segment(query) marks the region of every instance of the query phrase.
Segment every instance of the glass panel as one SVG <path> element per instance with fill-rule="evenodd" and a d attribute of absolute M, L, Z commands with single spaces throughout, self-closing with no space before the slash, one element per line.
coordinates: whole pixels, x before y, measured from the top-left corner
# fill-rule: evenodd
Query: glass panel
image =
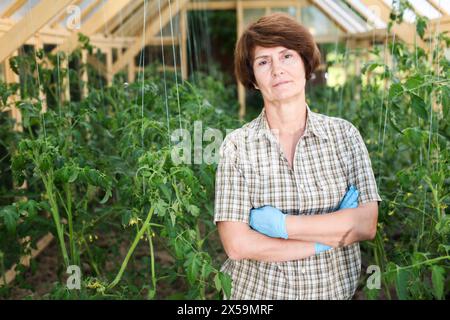
<path fill-rule="evenodd" d="M 260 9 L 259 8 L 257 9 L 245 9 L 243 10 L 244 22 L 244 27 L 248 26 L 250 23 L 254 22 L 260 18 L 261 17 L 265 15 L 265 10 L 264 8 Z"/>
<path fill-rule="evenodd" d="M 435 19 L 440 17 L 441 15 L 434 7 L 425 0 L 413 0 L 415 1 L 408 0 L 408 1 L 418 13 L 430 19 Z M 446 1 L 442 1 L 440 2 L 444 2 Z"/>
<path fill-rule="evenodd" d="M 292 16 L 295 17 L 296 17 L 296 7 L 292 6 L 288 7 L 271 8 L 270 11 L 271 13 L 276 12 L 280 12 L 287 13 Z"/>
<path fill-rule="evenodd" d="M 179 28 L 179 14 L 178 14 L 172 18 L 172 27 L 170 21 L 170 19 L 168 22 L 164 28 L 163 26 L 162 32 L 162 36 L 165 37 L 165 36 L 169 37 L 173 35 L 176 38 L 179 33 L 180 33 Z M 172 30 L 173 28 L 173 32 L 172 34 Z"/>
<path fill-rule="evenodd" d="M 338 35 L 339 31 L 336 25 L 324 14 L 318 9 L 314 6 L 306 6 L 301 9 L 301 23 L 308 27 L 313 36 Z"/>
<path fill-rule="evenodd" d="M 341 10 L 343 15 L 349 23 L 356 27 L 359 32 L 363 32 L 368 31 L 370 30 L 370 26 L 368 26 L 366 22 L 357 14 L 352 10 L 341 0 L 336 0 L 332 2 Z"/>

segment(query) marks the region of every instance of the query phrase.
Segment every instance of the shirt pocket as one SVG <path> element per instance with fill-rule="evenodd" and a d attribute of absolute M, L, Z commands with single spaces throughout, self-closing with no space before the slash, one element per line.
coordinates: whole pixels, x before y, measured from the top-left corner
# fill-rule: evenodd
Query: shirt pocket
<path fill-rule="evenodd" d="M 346 177 L 330 172 L 326 172 L 319 178 L 315 180 L 315 186 L 314 184 L 316 194 L 319 196 L 321 207 L 327 211 L 333 211 L 337 209 L 347 190 L 348 189 Z"/>

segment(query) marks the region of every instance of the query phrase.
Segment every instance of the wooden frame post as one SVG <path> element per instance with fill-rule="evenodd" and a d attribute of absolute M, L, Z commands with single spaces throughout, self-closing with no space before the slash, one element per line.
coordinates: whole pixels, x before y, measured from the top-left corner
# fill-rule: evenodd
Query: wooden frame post
<path fill-rule="evenodd" d="M 187 11 L 185 7 L 183 10 L 182 8 L 180 15 L 180 19 L 181 37 L 179 45 L 181 48 L 181 70 L 182 80 L 186 80 L 188 76 L 188 71 L 187 50 Z"/>
<path fill-rule="evenodd" d="M 112 48 L 110 48 L 105 51 L 106 59 L 106 75 L 107 85 L 110 86 L 112 85 L 113 79 L 112 69 L 113 63 Z"/>
<path fill-rule="evenodd" d="M 82 98 L 86 98 L 88 95 L 88 84 L 87 86 L 88 78 L 87 64 L 88 60 L 88 54 L 87 50 L 82 50 L 81 55 L 81 60 L 83 67 L 82 66 L 81 76 L 82 86 L 81 90 L 81 94 Z"/>
<path fill-rule="evenodd" d="M 15 131 L 22 132 L 23 130 L 22 122 L 22 118 L 20 110 L 15 106 L 15 102 L 19 99 L 16 95 L 8 97 L 10 98 L 8 104 L 12 106 L 10 107 L 11 117 L 15 120 L 14 129 Z M 19 76 L 12 70 L 10 66 L 9 59 L 3 61 L 4 67 L 4 75 L 6 84 L 16 83 L 20 82 Z M 10 58 L 18 55 L 18 51 L 15 51 Z"/>
<path fill-rule="evenodd" d="M 239 111 L 239 119 L 242 120 L 244 119 L 246 112 L 246 93 L 245 88 L 239 80 L 237 79 L 238 98 L 239 106 L 240 106 Z M 236 9 L 237 11 L 237 39 L 239 39 L 242 34 L 244 30 L 244 25 L 243 10 L 242 1 L 238 0 Z"/>

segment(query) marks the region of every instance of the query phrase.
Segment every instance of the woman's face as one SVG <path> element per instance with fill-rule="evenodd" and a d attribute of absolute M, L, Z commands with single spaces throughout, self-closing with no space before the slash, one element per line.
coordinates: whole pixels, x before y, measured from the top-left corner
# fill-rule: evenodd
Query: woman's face
<path fill-rule="evenodd" d="M 270 48 L 256 46 L 254 52 L 253 68 L 256 81 L 255 88 L 260 90 L 265 101 L 276 101 L 280 102 L 294 99 L 303 95 L 306 83 L 304 66 L 303 61 L 298 52 L 281 46 Z"/>

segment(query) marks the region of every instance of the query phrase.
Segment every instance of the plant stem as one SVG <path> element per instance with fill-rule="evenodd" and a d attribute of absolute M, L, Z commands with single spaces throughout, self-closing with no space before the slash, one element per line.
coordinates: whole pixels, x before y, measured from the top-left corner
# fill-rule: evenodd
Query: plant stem
<path fill-rule="evenodd" d="M 150 251 L 151 265 L 151 269 L 152 283 L 154 291 L 156 292 L 156 283 L 155 264 L 154 249 L 153 245 L 152 236 L 152 232 L 150 226 L 147 229 L 147 235 L 149 243 Z"/>
<path fill-rule="evenodd" d="M 64 262 L 66 267 L 69 266 L 69 258 L 67 252 L 66 246 L 65 244 L 63 231 L 61 225 L 59 212 L 57 203 L 54 197 L 53 188 L 53 184 L 49 181 L 43 176 L 43 181 L 51 207 L 51 211 L 54 221 L 61 250 L 63 256 Z M 51 178 L 47 178 L 50 180 L 52 180 Z"/>
<path fill-rule="evenodd" d="M 135 249 L 142 236 L 147 229 L 152 216 L 154 211 L 153 205 L 150 209 L 146 219 L 144 223 L 139 231 L 136 236 L 124 260 L 118 273 L 113 281 L 107 288 L 107 289 L 111 289 L 118 284 L 119 280 L 120 281 L 131 256 Z"/>
<path fill-rule="evenodd" d="M 70 251 L 72 260 L 72 262 L 78 265 L 79 265 L 79 258 L 76 253 L 75 240 L 74 234 L 73 231 L 73 225 L 72 204 L 72 198 L 70 188 L 68 183 L 64 183 L 64 189 L 66 196 L 66 204 L 67 202 L 66 210 L 68 218 L 69 236 Z"/>

